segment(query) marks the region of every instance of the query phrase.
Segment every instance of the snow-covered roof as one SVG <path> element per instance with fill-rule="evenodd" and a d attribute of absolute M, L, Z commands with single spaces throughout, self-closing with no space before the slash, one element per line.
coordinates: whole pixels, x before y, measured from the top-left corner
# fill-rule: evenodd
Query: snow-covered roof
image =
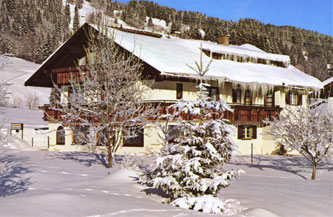
<path fill-rule="evenodd" d="M 202 48 L 210 50 L 212 52 L 241 56 L 246 57 L 258 58 L 270 60 L 279 61 L 284 62 L 289 64 L 290 60 L 289 56 L 285 55 L 273 54 L 264 52 L 264 51 L 252 45 L 248 44 L 244 44 L 240 46 L 232 45 L 227 46 L 225 45 L 221 45 L 214 43 L 210 42 L 206 42 L 204 47 Z"/>
<path fill-rule="evenodd" d="M 329 78 L 326 80 L 322 82 L 323 87 L 333 82 L 333 77 L 332 77 L 330 78 Z"/>
<path fill-rule="evenodd" d="M 270 59 L 278 61 L 289 62 L 289 56 L 267 53 L 259 49 L 252 45 L 247 44 L 239 46 L 231 45 L 229 46 L 221 45 L 211 42 L 200 40 L 191 40 L 172 37 L 168 37 L 156 38 L 143 35 L 125 32 L 109 28 L 110 33 L 115 35 L 115 41 L 124 48 L 133 53 L 145 62 L 160 71 L 162 75 L 183 76 L 194 76 L 195 72 L 190 69 L 188 65 L 195 66 L 195 61 L 199 61 L 200 55 L 200 47 L 212 50 L 210 51 L 227 53 L 258 58 Z M 236 62 L 228 60 L 213 60 L 209 70 L 206 75 L 207 78 L 217 79 L 223 81 L 231 81 L 243 83 L 253 83 L 273 85 L 300 86 L 313 88 L 317 89 L 322 87 L 321 81 L 301 71 L 293 66 L 288 64 L 287 68 L 247 62 Z M 210 61 L 210 57 L 203 55 L 203 62 L 207 64 Z M 98 27 L 91 25 L 96 29 Z"/>

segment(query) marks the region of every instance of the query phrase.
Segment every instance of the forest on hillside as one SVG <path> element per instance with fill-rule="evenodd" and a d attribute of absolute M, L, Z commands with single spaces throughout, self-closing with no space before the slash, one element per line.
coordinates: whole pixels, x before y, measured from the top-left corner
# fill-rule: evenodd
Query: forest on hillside
<path fill-rule="evenodd" d="M 172 8 L 160 6 L 155 3 L 143 0 L 132 0 L 126 4 L 110 0 L 88 0 L 92 5 L 108 16 L 116 18 L 115 23 L 119 19 L 134 27 L 142 29 L 148 26 L 151 30 L 162 31 L 167 34 L 176 33 L 182 38 L 207 40 L 216 42 L 220 36 L 229 36 L 231 44 L 240 45 L 246 43 L 250 43 L 267 52 L 289 55 L 293 65 L 307 73 L 323 80 L 333 76 L 332 71 L 327 68 L 327 64 L 333 64 L 333 37 L 307 30 L 290 26 L 276 26 L 269 24 L 265 24 L 253 19 L 242 19 L 237 22 L 221 20 L 222 19 L 207 16 L 198 12 L 178 11 Z M 73 23 L 74 31 L 78 26 L 77 10 L 82 7 L 83 0 L 68 0 L 64 5 L 62 0 L 0 0 L 0 43 L 0 53 L 12 53 L 19 57 L 39 63 L 44 60 L 63 42 L 73 33 L 69 26 L 71 20 L 69 4 L 76 4 L 75 14 Z M 154 28 L 151 18 L 164 19 L 168 28 L 163 30 L 159 27 Z M 114 11 L 120 12 L 115 15 Z M 146 17 L 150 17 L 147 22 Z"/>

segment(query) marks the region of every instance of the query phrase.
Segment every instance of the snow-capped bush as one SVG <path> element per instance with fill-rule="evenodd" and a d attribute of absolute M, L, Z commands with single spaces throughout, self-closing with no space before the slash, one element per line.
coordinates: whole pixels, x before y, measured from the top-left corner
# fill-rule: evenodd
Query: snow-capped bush
<path fill-rule="evenodd" d="M 156 160 L 154 167 L 147 169 L 141 179 L 143 183 L 159 188 L 169 195 L 173 205 L 194 209 L 209 213 L 217 213 L 226 211 L 224 202 L 215 197 L 220 189 L 229 185 L 229 180 L 238 177 L 242 171 L 227 171 L 223 168 L 223 164 L 230 160 L 232 151 L 236 148 L 236 145 L 229 136 L 231 130 L 223 118 L 223 113 L 226 109 L 231 110 L 223 101 L 215 101 L 210 98 L 208 92 L 209 85 L 203 82 L 203 76 L 208 70 L 208 65 L 204 71 L 201 63 L 196 71 L 198 73 L 200 81 L 198 86 L 199 90 L 197 93 L 198 98 L 194 101 L 188 101 L 180 100 L 175 104 L 170 106 L 169 110 L 175 111 L 162 117 L 166 124 L 161 130 L 165 135 L 162 141 L 163 147 L 159 157 Z M 171 140 L 171 131 L 169 123 L 173 123 L 173 128 L 179 132 L 178 137 Z"/>

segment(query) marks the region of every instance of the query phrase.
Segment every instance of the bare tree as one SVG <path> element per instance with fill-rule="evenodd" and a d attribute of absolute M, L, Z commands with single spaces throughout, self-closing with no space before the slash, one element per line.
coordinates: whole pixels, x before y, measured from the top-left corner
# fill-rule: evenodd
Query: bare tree
<path fill-rule="evenodd" d="M 330 154 L 332 153 L 333 145 L 333 115 L 328 110 L 318 109 L 308 109 L 301 107 L 291 108 L 293 107 L 286 107 L 280 115 L 278 120 L 265 122 L 271 125 L 271 129 L 268 134 L 272 135 L 278 143 L 286 147 L 297 151 L 309 161 L 311 162 L 313 167 L 311 180 L 315 180 L 317 165 Z"/>
<path fill-rule="evenodd" d="M 86 58 L 91 61 L 83 68 L 78 67 L 80 73 L 76 76 L 72 76 L 68 90 L 69 94 L 62 88 L 56 87 L 57 89 L 65 99 L 52 108 L 60 111 L 64 114 L 61 122 L 65 125 L 73 128 L 78 125 L 89 129 L 89 136 L 80 136 L 81 139 L 92 145 L 100 144 L 108 147 L 108 166 L 112 167 L 113 154 L 117 151 L 122 144 L 122 138 L 135 136 L 135 129 L 143 128 L 149 119 L 153 118 L 156 110 L 152 106 L 144 102 L 143 95 L 150 83 L 142 74 L 143 67 L 139 59 L 130 53 L 125 51 L 114 42 L 114 35 L 109 32 L 105 29 L 101 28 L 98 32 L 90 30 L 87 34 L 89 44 L 86 50 Z"/>
<path fill-rule="evenodd" d="M 23 106 L 23 102 L 21 98 L 19 96 L 15 96 L 14 95 L 13 100 L 12 106 L 15 108 L 21 108 Z"/>
<path fill-rule="evenodd" d="M 27 96 L 26 94 L 26 99 L 25 103 L 29 110 L 37 109 L 39 104 L 40 99 L 39 98 L 35 93 L 34 95 L 30 93 Z"/>

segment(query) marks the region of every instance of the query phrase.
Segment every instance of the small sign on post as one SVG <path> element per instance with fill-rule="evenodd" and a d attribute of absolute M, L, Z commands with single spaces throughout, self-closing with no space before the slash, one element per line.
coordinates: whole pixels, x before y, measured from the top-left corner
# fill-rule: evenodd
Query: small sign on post
<path fill-rule="evenodd" d="M 23 123 L 11 123 L 10 134 L 11 135 L 12 135 L 12 131 L 15 130 L 17 132 L 21 131 L 21 139 L 23 139 L 23 125 L 24 127 Z"/>

